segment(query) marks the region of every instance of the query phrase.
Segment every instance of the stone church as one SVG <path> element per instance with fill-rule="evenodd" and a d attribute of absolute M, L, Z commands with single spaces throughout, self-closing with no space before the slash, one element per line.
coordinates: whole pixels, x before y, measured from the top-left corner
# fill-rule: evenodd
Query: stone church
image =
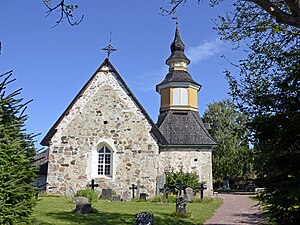
<path fill-rule="evenodd" d="M 171 45 L 171 54 L 166 61 L 169 70 L 164 80 L 156 85 L 156 91 L 161 95 L 160 112 L 157 123 L 153 121 L 107 57 L 79 92 L 48 132 L 41 142 L 43 146 L 48 146 L 48 167 L 46 177 L 46 190 L 47 194 L 64 195 L 74 195 L 77 190 L 86 188 L 93 178 L 98 185 L 100 190 L 110 188 L 122 198 L 128 195 L 130 185 L 139 183 L 143 188 L 139 191 L 151 197 L 156 195 L 162 183 L 157 181 L 168 171 L 182 169 L 189 172 L 196 172 L 199 176 L 201 182 L 205 182 L 208 189 L 205 194 L 209 196 L 212 192 L 212 150 L 216 143 L 210 135 L 198 112 L 198 95 L 201 85 L 194 80 L 188 71 L 189 60 L 184 53 L 185 46 L 180 37 L 178 26 L 176 27 L 175 38 Z"/>

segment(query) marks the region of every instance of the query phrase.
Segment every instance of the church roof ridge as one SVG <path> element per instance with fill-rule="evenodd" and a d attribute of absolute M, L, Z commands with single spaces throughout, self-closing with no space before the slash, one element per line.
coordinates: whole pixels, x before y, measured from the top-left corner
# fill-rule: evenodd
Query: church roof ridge
<path fill-rule="evenodd" d="M 124 80 L 117 71 L 112 64 L 109 59 L 110 58 L 106 58 L 95 72 L 85 84 L 62 114 L 50 129 L 44 137 L 40 143 L 44 146 L 49 146 L 49 142 L 51 138 L 55 135 L 56 131 L 56 128 L 60 123 L 63 119 L 69 112 L 76 102 L 81 96 L 88 87 L 96 75 L 101 69 L 105 65 L 111 68 L 112 72 L 114 72 L 117 78 L 123 86 L 129 95 L 140 110 L 146 118 L 147 120 L 150 124 L 152 128 L 151 127 L 151 132 L 156 140 L 159 144 L 166 145 L 167 143 L 166 139 L 165 138 L 161 133 L 158 128 L 153 121 L 141 104 L 130 89 Z"/>

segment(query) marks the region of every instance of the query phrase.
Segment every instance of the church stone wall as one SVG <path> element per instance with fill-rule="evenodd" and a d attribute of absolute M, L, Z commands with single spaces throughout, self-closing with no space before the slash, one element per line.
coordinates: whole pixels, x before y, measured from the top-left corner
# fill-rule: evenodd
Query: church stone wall
<path fill-rule="evenodd" d="M 101 72 L 98 72 L 81 97 L 77 100 L 68 113 L 62 120 L 57 127 L 57 131 L 50 141 L 49 148 L 49 166 L 47 180 L 48 184 L 47 191 L 50 194 L 65 195 L 69 196 L 75 194 L 77 190 L 86 188 L 93 178 L 100 185 L 100 189 L 105 188 L 111 188 L 118 194 L 125 197 L 130 194 L 129 186 L 134 183 L 135 185 L 139 181 L 144 188 L 141 192 L 146 192 L 149 196 L 153 196 L 155 192 L 156 179 L 159 167 L 159 154 L 158 145 L 150 133 L 151 127 L 142 113 L 116 78 L 116 77 L 107 67 L 103 67 Z M 97 173 L 97 165 L 98 161 L 97 150 L 104 145 L 108 147 L 113 151 L 112 177 L 99 176 Z"/>
<path fill-rule="evenodd" d="M 196 172 L 199 176 L 201 182 L 205 182 L 208 189 L 204 191 L 204 195 L 208 197 L 212 195 L 213 191 L 212 180 L 212 162 L 211 158 L 212 154 L 211 150 L 199 149 L 200 150 L 190 149 L 169 149 L 167 150 L 162 150 L 160 154 L 160 159 L 159 163 L 160 165 L 159 169 L 159 173 L 169 172 L 173 170 L 178 172 L 182 168 L 186 172 Z"/>

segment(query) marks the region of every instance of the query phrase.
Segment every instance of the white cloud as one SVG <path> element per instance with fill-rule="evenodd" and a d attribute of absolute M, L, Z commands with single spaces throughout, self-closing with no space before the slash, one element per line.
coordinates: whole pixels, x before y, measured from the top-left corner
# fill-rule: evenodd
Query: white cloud
<path fill-rule="evenodd" d="M 197 46 L 188 48 L 186 52 L 187 57 L 191 60 L 191 64 L 196 64 L 203 60 L 204 60 L 215 55 L 221 51 L 222 49 L 222 42 L 218 39 L 214 39 L 216 40 L 207 41 L 202 43 Z"/>
<path fill-rule="evenodd" d="M 137 90 L 146 92 L 155 90 L 156 85 L 162 81 L 165 77 L 166 72 L 167 74 L 168 68 L 169 67 L 164 66 L 164 67 L 155 71 L 144 72 L 143 74 L 131 80 L 134 86 Z"/>

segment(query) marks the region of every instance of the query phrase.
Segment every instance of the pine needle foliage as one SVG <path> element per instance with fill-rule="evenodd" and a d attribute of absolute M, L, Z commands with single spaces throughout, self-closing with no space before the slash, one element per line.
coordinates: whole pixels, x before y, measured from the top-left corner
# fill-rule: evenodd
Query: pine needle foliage
<path fill-rule="evenodd" d="M 33 185 L 33 180 L 36 174 L 36 169 L 32 164 L 32 157 L 34 154 L 33 135 L 25 133 L 25 123 L 27 116 L 23 113 L 25 112 L 27 103 L 22 103 L 24 99 L 17 97 L 20 95 L 21 89 L 14 91 L 10 93 L 6 93 L 7 85 L 14 81 L 11 77 L 13 72 L 11 71 L 4 74 L 0 75 L 0 224 L 26 224 L 29 215 L 30 215 L 35 204 L 35 189 Z"/>

